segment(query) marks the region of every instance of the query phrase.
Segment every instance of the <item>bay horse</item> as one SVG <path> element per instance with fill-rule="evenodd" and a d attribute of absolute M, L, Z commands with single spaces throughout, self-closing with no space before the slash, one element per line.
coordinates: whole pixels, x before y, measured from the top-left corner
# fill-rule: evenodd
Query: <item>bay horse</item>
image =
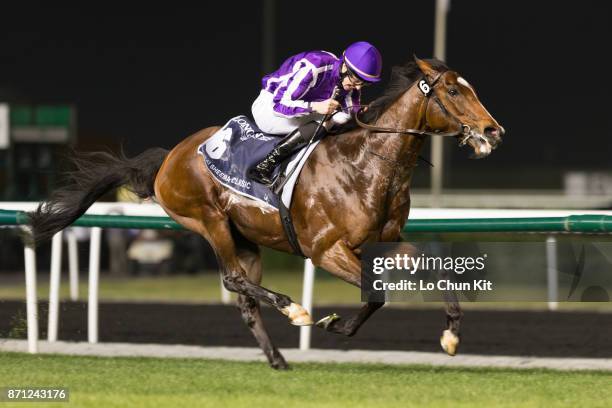
<path fill-rule="evenodd" d="M 389 86 L 383 96 L 373 102 L 365 114 L 343 132 L 324 138 L 313 152 L 299 175 L 290 210 L 301 251 L 316 265 L 347 282 L 360 288 L 360 254 L 363 244 L 380 241 L 398 241 L 410 208 L 410 181 L 420 152 L 428 135 L 454 135 L 461 145 L 470 145 L 476 158 L 485 157 L 499 145 L 504 130 L 479 101 L 474 89 L 465 79 L 438 60 L 416 58 L 405 65 L 394 68 Z M 285 234 L 277 210 L 237 194 L 220 184 L 207 170 L 196 148 L 218 130 L 218 126 L 204 129 L 185 139 L 170 151 L 159 148 L 150 149 L 133 158 L 101 152 L 84 153 L 74 159 L 77 170 L 71 173 L 71 180 L 29 215 L 35 244 L 45 240 L 78 219 L 101 195 L 124 184 L 141 197 L 154 197 L 170 217 L 186 228 L 203 236 L 213 247 L 221 268 L 223 283 L 228 290 L 238 293 L 238 305 L 242 316 L 273 368 L 285 370 L 289 366 L 269 337 L 261 318 L 259 304 L 264 302 L 279 310 L 295 325 L 309 325 L 314 323 L 307 310 L 287 296 L 260 286 L 262 272 L 259 246 L 264 246 L 291 253 L 292 248 Z M 351 336 L 384 303 L 367 301 L 355 316 L 343 320 L 334 314 L 321 319 L 316 325 L 330 332 Z M 457 351 L 462 313 L 456 297 L 445 298 L 447 325 L 440 340 L 444 350 L 451 356 Z"/>

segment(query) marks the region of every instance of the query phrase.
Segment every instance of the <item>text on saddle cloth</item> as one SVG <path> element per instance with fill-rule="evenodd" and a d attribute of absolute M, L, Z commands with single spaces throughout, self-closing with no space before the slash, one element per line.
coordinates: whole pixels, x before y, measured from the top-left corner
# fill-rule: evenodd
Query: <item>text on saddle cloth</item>
<path fill-rule="evenodd" d="M 247 175 L 248 169 L 257 164 L 267 156 L 281 139 L 282 135 L 272 135 L 263 133 L 249 117 L 242 115 L 230 119 L 224 126 L 198 147 L 197 152 L 203 156 L 205 164 L 212 175 L 223 185 L 241 195 L 267 204 L 278 209 L 279 203 L 276 195 L 267 187 L 251 180 Z M 290 206 L 292 194 L 296 181 L 305 162 L 319 141 L 311 143 L 305 155 L 299 154 L 299 150 L 294 153 L 287 166 L 281 166 L 275 169 L 274 177 L 278 175 L 281 167 L 287 175 L 297 165 L 296 170 L 286 184 L 281 194 L 282 200 L 286 207 Z"/>

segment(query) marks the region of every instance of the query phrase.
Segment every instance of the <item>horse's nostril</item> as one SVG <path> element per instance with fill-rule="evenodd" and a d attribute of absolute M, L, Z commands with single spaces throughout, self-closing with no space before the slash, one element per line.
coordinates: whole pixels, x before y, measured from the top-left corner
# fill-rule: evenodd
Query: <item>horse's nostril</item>
<path fill-rule="evenodd" d="M 497 138 L 499 138 L 501 133 L 499 128 L 494 127 L 486 127 L 484 130 L 484 135 L 488 137 Z"/>

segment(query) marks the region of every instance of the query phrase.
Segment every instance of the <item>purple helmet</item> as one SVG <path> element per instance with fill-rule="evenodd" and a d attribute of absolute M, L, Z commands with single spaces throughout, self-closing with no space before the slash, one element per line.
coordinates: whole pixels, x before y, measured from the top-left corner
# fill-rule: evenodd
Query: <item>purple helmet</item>
<path fill-rule="evenodd" d="M 358 76 L 361 79 L 368 82 L 377 82 L 381 80 L 382 62 L 382 57 L 379 51 L 374 46 L 369 43 L 364 41 L 360 41 L 352 44 L 345 50 L 343 55 L 344 61 L 351 72 Z"/>

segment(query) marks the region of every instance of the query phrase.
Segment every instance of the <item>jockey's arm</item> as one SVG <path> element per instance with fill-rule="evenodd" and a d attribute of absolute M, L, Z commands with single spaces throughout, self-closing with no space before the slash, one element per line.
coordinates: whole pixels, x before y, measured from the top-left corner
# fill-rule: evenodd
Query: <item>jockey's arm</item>
<path fill-rule="evenodd" d="M 312 111 L 323 115 L 331 114 L 335 112 L 341 108 L 341 104 L 337 101 L 331 98 L 326 100 L 317 102 L 310 102 L 310 106 Z"/>
<path fill-rule="evenodd" d="M 312 109 L 308 102 L 301 99 L 314 84 L 312 68 L 306 65 L 295 72 L 285 86 L 278 91 L 274 98 L 274 112 L 280 116 L 287 117 L 298 117 L 307 115 L 312 113 Z"/>

